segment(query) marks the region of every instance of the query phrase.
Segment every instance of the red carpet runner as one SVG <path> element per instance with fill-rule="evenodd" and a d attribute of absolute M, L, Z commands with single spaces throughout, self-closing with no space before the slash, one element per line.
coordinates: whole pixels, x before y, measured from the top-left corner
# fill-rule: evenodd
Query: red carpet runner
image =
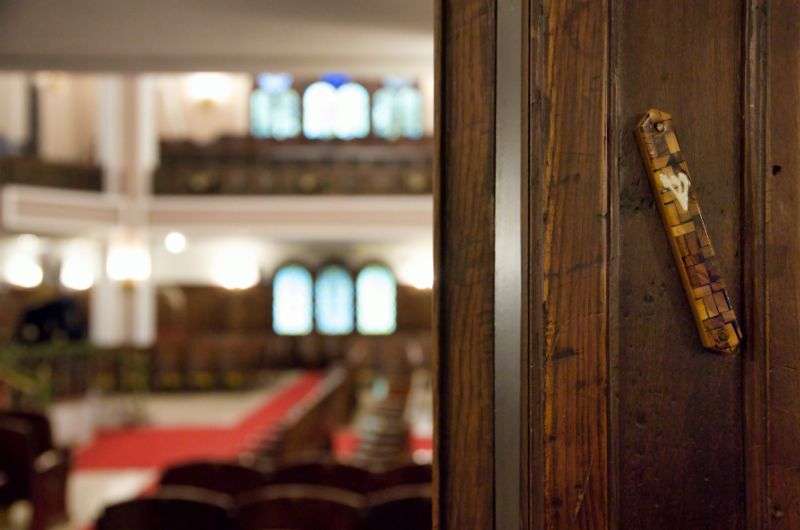
<path fill-rule="evenodd" d="M 295 383 L 270 398 L 265 404 L 234 427 L 136 428 L 100 434 L 90 445 L 77 453 L 75 469 L 79 471 L 107 469 L 152 468 L 160 469 L 177 462 L 200 458 L 222 459 L 235 457 L 265 436 L 299 402 L 317 390 L 323 374 L 316 372 L 301 375 Z"/>

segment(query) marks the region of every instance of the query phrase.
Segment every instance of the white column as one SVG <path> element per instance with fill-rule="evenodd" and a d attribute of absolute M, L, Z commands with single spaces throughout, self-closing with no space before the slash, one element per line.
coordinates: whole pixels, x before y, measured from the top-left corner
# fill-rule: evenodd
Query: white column
<path fill-rule="evenodd" d="M 105 177 L 105 191 L 123 196 L 126 207 L 122 214 L 122 225 L 109 237 L 108 246 L 135 244 L 149 250 L 147 228 L 146 210 L 143 206 L 152 190 L 152 176 L 158 160 L 158 137 L 156 123 L 156 95 L 154 79 L 146 75 L 109 75 L 102 78 L 99 84 L 98 141 L 98 160 L 103 168 Z M 125 344 L 148 347 L 155 341 L 156 327 L 156 289 L 149 279 L 123 285 L 108 278 L 104 269 L 102 281 L 97 282 L 93 326 L 103 326 L 108 329 L 92 330 L 92 337 L 102 339 L 107 346 Z"/>
<path fill-rule="evenodd" d="M 91 291 L 90 310 L 90 326 L 89 333 L 91 342 L 102 347 L 114 347 L 124 345 L 127 340 L 127 329 L 125 317 L 126 311 L 126 299 L 122 283 L 110 280 L 104 270 L 107 251 L 103 251 L 103 265 Z"/>

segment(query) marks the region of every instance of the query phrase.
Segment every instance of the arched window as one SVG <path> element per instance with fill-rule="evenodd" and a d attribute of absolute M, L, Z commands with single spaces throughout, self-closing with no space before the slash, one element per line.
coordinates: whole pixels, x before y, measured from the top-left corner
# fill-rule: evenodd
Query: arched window
<path fill-rule="evenodd" d="M 407 138 L 419 138 L 423 136 L 423 112 L 422 97 L 420 92 L 417 88 L 410 86 L 404 86 L 398 90 L 397 95 L 399 119 L 401 126 L 402 135 Z"/>
<path fill-rule="evenodd" d="M 273 330 L 280 335 L 304 335 L 310 333 L 313 328 L 313 281 L 310 272 L 303 266 L 296 264 L 281 267 L 275 274 L 273 281 Z"/>
<path fill-rule="evenodd" d="M 344 140 L 367 137 L 370 130 L 370 113 L 369 94 L 363 86 L 350 80 L 349 75 L 338 73 L 330 73 L 323 76 L 321 80 L 309 85 L 303 96 L 303 132 L 307 138 L 321 140 L 337 138 Z"/>
<path fill-rule="evenodd" d="M 330 139 L 334 137 L 334 124 L 336 113 L 336 88 L 331 84 L 325 81 L 319 81 L 310 85 L 305 91 L 303 97 L 303 134 L 310 139 Z"/>
<path fill-rule="evenodd" d="M 354 327 L 354 288 L 353 281 L 349 273 L 344 267 L 337 265 L 327 265 L 317 275 L 315 287 L 315 312 L 317 329 L 320 333 L 328 335 L 343 335 L 351 333 Z"/>
<path fill-rule="evenodd" d="M 402 137 L 411 138 L 420 138 L 423 134 L 423 114 L 422 99 L 420 91 L 403 79 L 388 79 L 383 87 L 374 93 L 372 112 L 373 127 L 376 135 L 383 138 L 394 139 Z"/>
<path fill-rule="evenodd" d="M 274 138 L 280 140 L 295 137 L 300 133 L 300 99 L 298 93 L 291 88 L 293 78 L 288 74 L 261 74 L 258 78 L 258 86 L 251 95 L 250 103 L 251 121 L 251 132 L 255 137 L 264 138 Z"/>
<path fill-rule="evenodd" d="M 343 140 L 366 137 L 369 133 L 370 127 L 370 115 L 369 94 L 363 86 L 357 83 L 349 82 L 339 87 L 336 92 L 334 131 L 336 137 Z"/>
<path fill-rule="evenodd" d="M 356 282 L 357 308 L 357 328 L 359 333 L 370 335 L 384 335 L 393 333 L 396 328 L 396 280 L 393 274 L 387 267 L 378 264 L 365 266 L 359 273 Z"/>
<path fill-rule="evenodd" d="M 376 91 L 373 95 L 372 117 L 374 133 L 381 138 L 394 139 L 401 136 L 401 131 L 399 127 L 399 123 L 394 119 L 395 115 L 395 91 L 387 86 Z"/>

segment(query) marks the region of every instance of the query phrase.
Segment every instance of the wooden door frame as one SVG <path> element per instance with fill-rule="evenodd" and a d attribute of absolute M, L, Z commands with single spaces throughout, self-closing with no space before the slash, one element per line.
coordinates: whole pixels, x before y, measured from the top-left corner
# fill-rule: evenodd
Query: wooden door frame
<path fill-rule="evenodd" d="M 436 0 L 436 94 L 435 267 L 437 271 L 434 308 L 435 388 L 434 528 L 526 529 L 531 511 L 529 488 L 538 486 L 530 480 L 543 477 L 527 473 L 532 465 L 539 470 L 537 442 L 541 437 L 529 429 L 541 424 L 540 403 L 528 397 L 541 395 L 528 387 L 542 372 L 529 356 L 530 346 L 537 346 L 538 337 L 530 332 L 529 297 L 542 295 L 528 276 L 540 273 L 528 264 L 540 262 L 529 254 L 539 252 L 537 245 L 529 245 L 529 204 L 528 189 L 529 87 L 528 76 L 530 29 L 527 0 Z M 474 87 L 463 91 L 459 85 L 471 77 Z"/>

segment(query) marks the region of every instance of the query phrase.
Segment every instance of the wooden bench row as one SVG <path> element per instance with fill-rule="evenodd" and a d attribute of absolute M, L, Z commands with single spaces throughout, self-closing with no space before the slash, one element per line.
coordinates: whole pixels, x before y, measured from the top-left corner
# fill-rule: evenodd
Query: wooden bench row
<path fill-rule="evenodd" d="M 282 466 L 268 473 L 233 462 L 197 461 L 172 467 L 162 474 L 158 489 L 153 495 L 113 505 L 105 509 L 97 524 L 98 530 L 153 530 L 161 528 L 203 530 L 429 530 L 431 526 L 431 466 L 407 465 L 381 473 L 372 473 L 364 469 L 333 462 L 311 462 Z"/>

